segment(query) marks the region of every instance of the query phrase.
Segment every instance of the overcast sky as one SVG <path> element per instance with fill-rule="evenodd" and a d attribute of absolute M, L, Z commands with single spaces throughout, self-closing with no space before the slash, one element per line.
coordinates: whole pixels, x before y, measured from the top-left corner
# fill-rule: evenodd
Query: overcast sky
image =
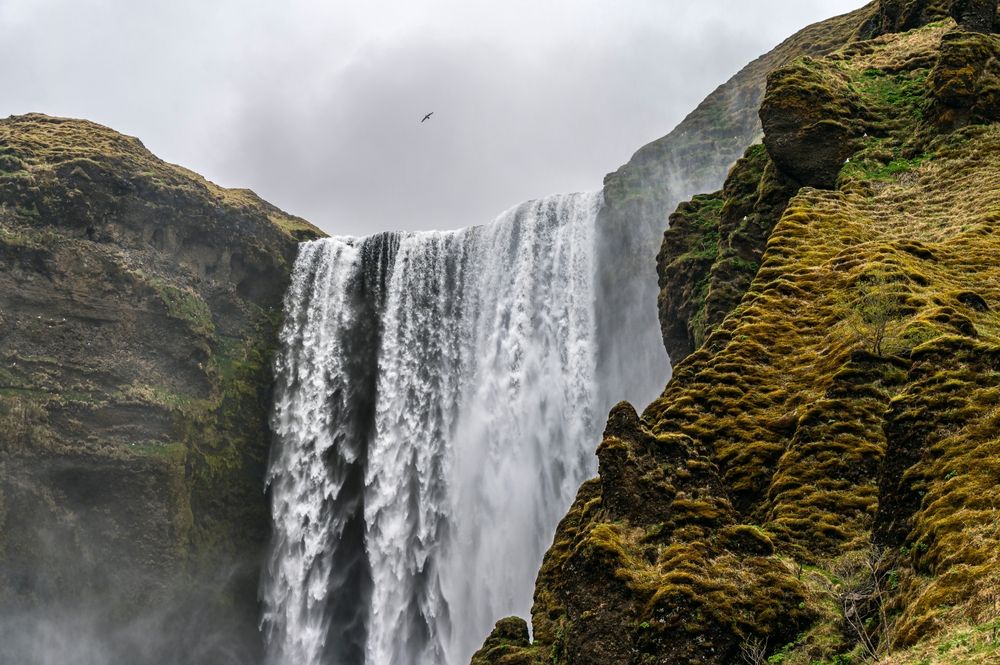
<path fill-rule="evenodd" d="M 751 60 L 806 24 L 861 7 L 862 0 L 485 0 L 0 0 L 0 116 L 32 111 L 91 119 L 138 137 L 161 158 L 189 167 L 225 186 L 248 187 L 275 204 L 334 233 L 358 235 L 389 229 L 454 228 L 489 221 L 504 209 L 528 199 L 552 193 L 599 189 L 604 174 L 625 162 L 643 144 L 667 133 L 705 96 Z M 420 118 L 432 110 L 435 116 L 421 125 Z"/>

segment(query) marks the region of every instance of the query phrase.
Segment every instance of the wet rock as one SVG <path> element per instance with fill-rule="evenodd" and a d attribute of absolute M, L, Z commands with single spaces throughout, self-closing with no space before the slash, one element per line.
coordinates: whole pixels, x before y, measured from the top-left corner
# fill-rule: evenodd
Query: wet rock
<path fill-rule="evenodd" d="M 868 38 L 880 35 L 897 32 L 904 32 L 918 28 L 929 23 L 947 18 L 950 7 L 950 0 L 880 0 L 877 10 L 871 22 L 862 32 L 862 36 Z"/>

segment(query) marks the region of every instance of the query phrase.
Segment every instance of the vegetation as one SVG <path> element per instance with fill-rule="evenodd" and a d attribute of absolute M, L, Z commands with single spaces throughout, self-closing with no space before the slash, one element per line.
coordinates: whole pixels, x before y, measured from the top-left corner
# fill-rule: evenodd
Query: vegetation
<path fill-rule="evenodd" d="M 880 275 L 865 277 L 856 287 L 846 304 L 847 311 L 845 317 L 856 337 L 876 356 L 883 356 L 887 346 L 895 342 L 902 317 L 902 307 L 900 303 L 906 299 L 906 292 L 900 293 Z"/>
<path fill-rule="evenodd" d="M 683 331 L 664 330 L 668 343 L 691 345 L 662 396 L 639 417 L 625 404 L 613 410 L 599 451 L 600 477 L 585 485 L 559 529 L 539 576 L 533 612 L 535 644 L 518 648 L 524 662 L 545 662 L 557 650 L 568 662 L 821 664 L 991 662 L 998 657 L 997 624 L 1000 614 L 1000 510 L 993 496 L 1000 467 L 1000 278 L 994 229 L 1000 212 L 1000 123 L 994 96 L 997 36 L 965 33 L 944 21 L 855 43 L 828 57 L 803 60 L 771 75 L 763 108 L 766 148 L 755 147 L 734 167 L 722 192 L 697 197 L 675 213 L 660 256 L 661 310 L 682 318 Z M 756 268 L 744 283 L 719 271 L 727 252 Z M 738 295 L 709 316 L 712 294 L 726 282 Z M 826 149 L 817 140 L 849 143 L 848 156 Z M 758 231 L 742 234 L 740 223 L 756 223 Z"/>

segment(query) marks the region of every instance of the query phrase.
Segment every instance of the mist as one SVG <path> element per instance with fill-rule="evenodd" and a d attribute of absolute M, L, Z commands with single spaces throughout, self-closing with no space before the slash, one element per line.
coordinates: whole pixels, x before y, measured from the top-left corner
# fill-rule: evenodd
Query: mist
<path fill-rule="evenodd" d="M 84 530 L 74 535 L 61 528 L 38 524 L 35 531 L 50 543 L 37 563 L 15 572 L 16 579 L 4 579 L 8 595 L 0 601 L 0 665 L 243 665 L 260 662 L 262 642 L 257 626 L 253 589 L 261 567 L 255 556 L 244 561 L 217 562 L 201 570 L 177 571 L 175 575 L 151 574 L 137 563 L 124 565 L 82 555 L 79 542 L 101 538 L 98 530 Z M 221 600 L 229 594 L 244 601 L 237 608 Z M 130 555 L 125 559 L 139 561 L 141 557 Z"/>

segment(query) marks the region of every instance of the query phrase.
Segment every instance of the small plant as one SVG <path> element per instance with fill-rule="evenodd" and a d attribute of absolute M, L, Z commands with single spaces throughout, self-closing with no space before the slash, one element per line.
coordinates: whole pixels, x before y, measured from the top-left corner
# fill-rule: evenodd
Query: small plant
<path fill-rule="evenodd" d="M 766 658 L 767 646 L 767 640 L 755 636 L 751 636 L 742 642 L 740 650 L 742 661 L 745 665 L 763 665 L 768 662 Z"/>
<path fill-rule="evenodd" d="M 890 567 L 890 554 L 888 549 L 871 546 L 858 561 L 858 570 L 853 577 L 857 582 L 844 590 L 840 599 L 842 612 L 847 625 L 857 638 L 866 658 L 872 661 L 876 661 L 891 650 L 893 643 L 893 623 L 889 616 L 890 592 L 898 582 L 898 574 L 895 569 Z"/>
<path fill-rule="evenodd" d="M 901 318 L 898 295 L 893 291 L 892 286 L 883 276 L 876 276 L 862 281 L 858 284 L 854 298 L 847 303 L 849 310 L 848 322 L 857 338 L 868 347 L 871 352 L 878 356 L 883 356 L 887 346 L 899 333 Z"/>

